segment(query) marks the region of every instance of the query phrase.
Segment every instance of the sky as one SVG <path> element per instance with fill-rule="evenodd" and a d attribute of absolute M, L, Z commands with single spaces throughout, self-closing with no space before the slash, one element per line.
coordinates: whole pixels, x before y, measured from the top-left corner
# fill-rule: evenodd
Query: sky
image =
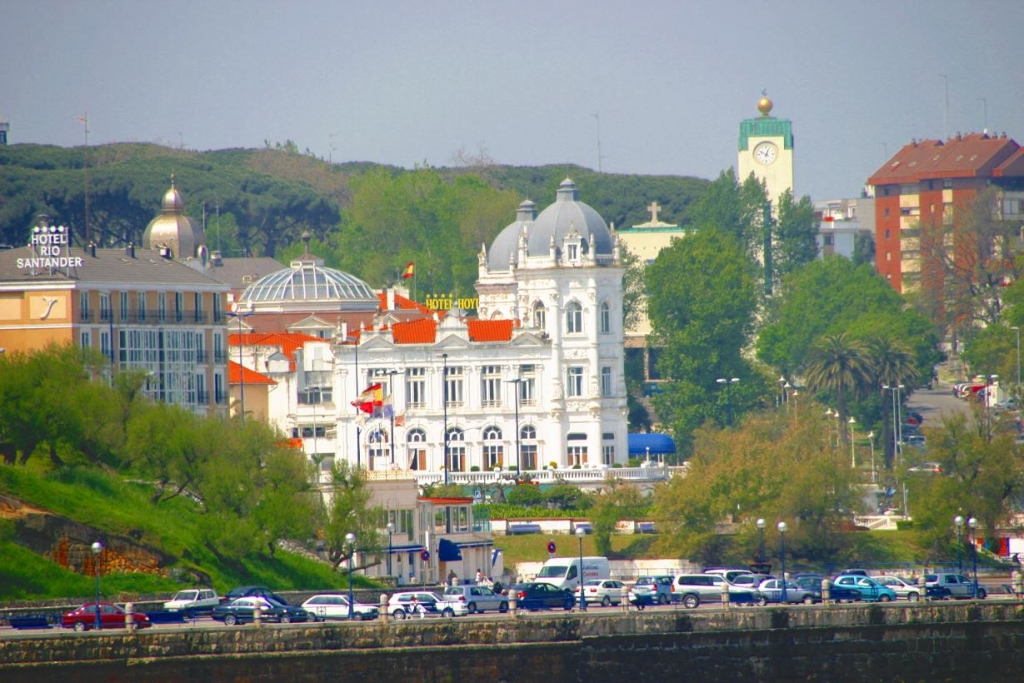
<path fill-rule="evenodd" d="M 795 193 L 819 200 L 859 196 L 867 178 L 905 143 L 985 129 L 1024 142 L 1024 3 L 1019 0 L 553 0 L 359 0 L 174 0 L 0 0 L 0 120 L 10 123 L 9 142 L 83 146 L 87 132 L 79 117 L 88 114 L 88 143 L 149 142 L 195 150 L 251 148 L 288 141 L 325 160 L 378 162 L 411 168 L 417 165 L 450 166 L 460 152 L 515 166 L 573 163 L 609 173 L 714 177 L 736 163 L 739 121 L 757 116 L 756 103 L 764 90 L 774 102 L 773 116 L 792 121 L 795 140 Z"/>

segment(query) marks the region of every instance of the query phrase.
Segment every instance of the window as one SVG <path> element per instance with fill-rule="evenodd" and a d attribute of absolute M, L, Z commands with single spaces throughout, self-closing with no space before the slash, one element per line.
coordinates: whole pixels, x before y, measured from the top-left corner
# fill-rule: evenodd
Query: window
<path fill-rule="evenodd" d="M 579 466 L 581 467 L 587 463 L 587 446 L 583 445 L 570 445 L 567 449 L 567 464 L 571 467 Z"/>
<path fill-rule="evenodd" d="M 465 461 L 466 457 L 465 436 L 463 431 L 458 428 L 450 428 L 448 431 L 448 457 L 450 464 L 450 470 L 458 472 L 465 471 L 466 467 Z"/>
<path fill-rule="evenodd" d="M 574 262 L 579 260 L 579 245 L 575 243 L 567 244 L 567 254 L 569 262 Z"/>
<path fill-rule="evenodd" d="M 86 291 L 80 291 L 80 319 L 84 321 L 90 320 L 91 314 L 89 302 L 89 293 Z"/>
<path fill-rule="evenodd" d="M 164 323 L 167 319 L 167 297 L 166 292 L 158 292 L 158 320 Z"/>
<path fill-rule="evenodd" d="M 612 371 L 611 367 L 606 366 L 601 368 L 601 395 L 604 397 L 608 397 L 612 396 Z"/>
<path fill-rule="evenodd" d="M 823 239 L 824 245 L 828 246 L 832 246 L 834 242 L 833 236 L 831 235 L 825 235 Z"/>
<path fill-rule="evenodd" d="M 194 295 L 194 322 L 205 322 L 204 317 L 203 294 L 197 291 Z"/>
<path fill-rule="evenodd" d="M 578 398 L 583 396 L 583 379 L 584 371 L 583 367 L 575 366 L 567 369 L 567 395 L 571 398 Z"/>
<path fill-rule="evenodd" d="M 607 302 L 603 302 L 600 307 L 600 332 L 603 334 L 611 334 L 611 310 L 609 305 Z"/>
<path fill-rule="evenodd" d="M 889 217 L 890 215 L 890 209 L 887 207 L 883 209 L 883 216 L 885 217 Z"/>
<path fill-rule="evenodd" d="M 213 299 L 213 322 L 218 323 L 223 321 L 223 315 L 222 300 L 220 294 L 214 294 Z"/>
<path fill-rule="evenodd" d="M 501 443 L 502 433 L 500 429 L 496 427 L 487 427 L 483 433 L 484 468 L 489 469 L 503 466 L 503 444 Z"/>
<path fill-rule="evenodd" d="M 113 314 L 110 296 L 108 293 L 100 293 L 100 312 L 101 320 L 105 322 L 109 322 L 113 320 Z"/>
<path fill-rule="evenodd" d="M 102 331 L 100 334 L 100 339 L 101 353 L 107 358 L 113 360 L 113 357 L 111 345 L 111 334 L 107 331 Z"/>
<path fill-rule="evenodd" d="M 421 429 L 416 428 L 409 431 L 407 435 L 408 469 L 421 471 L 427 469 L 426 464 L 426 433 Z"/>
<path fill-rule="evenodd" d="M 184 292 L 175 292 L 175 320 L 178 322 L 182 322 L 184 318 Z"/>
<path fill-rule="evenodd" d="M 571 334 L 583 332 L 583 321 L 582 306 L 577 302 L 570 302 L 566 308 L 566 331 Z"/>
<path fill-rule="evenodd" d="M 536 365 L 520 365 L 519 399 L 521 405 L 534 405 L 536 402 Z"/>
<path fill-rule="evenodd" d="M 145 321 L 146 319 L 147 311 L 146 292 L 137 292 L 137 312 L 139 321 Z"/>
<path fill-rule="evenodd" d="M 537 301 L 533 307 L 533 323 L 534 327 L 542 331 L 546 329 L 546 310 L 542 302 Z"/>
<path fill-rule="evenodd" d="M 89 331 L 80 331 L 80 347 L 83 349 L 89 349 L 91 346 L 91 335 Z"/>
<path fill-rule="evenodd" d="M 501 398 L 500 393 L 502 379 L 501 381 L 500 366 L 483 366 L 481 376 L 481 391 L 482 403 L 484 407 L 497 407 L 501 405 Z"/>
<path fill-rule="evenodd" d="M 408 408 L 422 408 L 426 406 L 426 369 L 422 367 L 416 368 L 408 368 L 406 372 L 406 403 Z"/>
<path fill-rule="evenodd" d="M 534 426 L 530 425 L 523 425 L 520 430 L 520 452 L 521 466 L 523 470 L 535 470 L 538 466 L 538 446 L 536 443 L 536 430 Z"/>
<path fill-rule="evenodd" d="M 387 431 L 378 428 L 371 431 L 367 439 L 369 446 L 369 468 L 374 470 L 374 464 L 383 462 L 390 459 L 391 452 L 389 440 Z"/>
<path fill-rule="evenodd" d="M 120 318 L 122 322 L 128 321 L 129 316 L 129 297 L 128 292 L 120 292 Z"/>
<path fill-rule="evenodd" d="M 459 366 L 448 366 L 446 369 L 444 390 L 446 403 L 450 407 L 459 407 L 463 405 L 463 369 Z"/>

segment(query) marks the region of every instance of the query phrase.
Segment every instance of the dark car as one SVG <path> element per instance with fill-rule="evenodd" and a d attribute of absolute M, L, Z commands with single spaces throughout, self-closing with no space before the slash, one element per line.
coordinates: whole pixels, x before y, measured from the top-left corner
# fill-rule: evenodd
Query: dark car
<path fill-rule="evenodd" d="M 826 577 L 815 574 L 797 574 L 794 581 L 798 586 L 807 590 L 814 596 L 815 601 L 820 601 L 823 599 L 822 582 Z M 861 601 L 861 592 L 840 586 L 830 585 L 830 600 L 838 602 L 847 601 L 852 602 Z"/>
<path fill-rule="evenodd" d="M 97 613 L 97 603 L 87 603 L 76 609 L 62 615 L 61 626 L 65 628 L 71 628 L 79 632 L 95 628 Z M 101 629 L 126 628 L 126 612 L 120 607 L 110 603 L 98 603 Z M 146 628 L 152 625 L 147 616 L 142 613 L 134 613 L 132 617 L 136 628 Z"/>
<path fill-rule="evenodd" d="M 310 615 L 305 609 L 281 603 L 274 600 L 259 596 L 246 596 L 238 599 L 227 605 L 219 605 L 213 609 L 211 615 L 214 620 L 221 621 L 230 626 L 252 622 L 255 620 L 255 611 L 258 606 L 261 611 L 261 620 L 280 623 L 303 622 L 310 620 Z"/>
<path fill-rule="evenodd" d="M 548 583 L 538 582 L 531 582 L 512 586 L 509 590 L 509 596 L 516 595 L 518 609 L 534 610 L 560 607 L 567 611 L 572 610 L 577 600 L 572 592 L 557 588 Z"/>
<path fill-rule="evenodd" d="M 222 597 L 221 604 L 229 604 L 241 597 L 260 596 L 275 601 L 283 605 L 288 605 L 287 601 L 283 598 L 277 595 L 268 588 L 261 586 L 244 586 L 234 588 Z"/>

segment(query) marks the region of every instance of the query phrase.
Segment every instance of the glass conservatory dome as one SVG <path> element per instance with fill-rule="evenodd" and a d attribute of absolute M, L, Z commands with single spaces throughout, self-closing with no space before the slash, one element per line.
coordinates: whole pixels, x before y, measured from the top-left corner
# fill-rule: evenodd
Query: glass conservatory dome
<path fill-rule="evenodd" d="M 290 267 L 265 276 L 246 288 L 239 301 L 244 304 L 301 304 L 316 303 L 349 304 L 346 308 L 375 308 L 378 304 L 378 299 L 372 288 L 362 280 L 348 273 L 324 266 L 322 259 L 306 255 L 300 259 L 291 262 Z"/>

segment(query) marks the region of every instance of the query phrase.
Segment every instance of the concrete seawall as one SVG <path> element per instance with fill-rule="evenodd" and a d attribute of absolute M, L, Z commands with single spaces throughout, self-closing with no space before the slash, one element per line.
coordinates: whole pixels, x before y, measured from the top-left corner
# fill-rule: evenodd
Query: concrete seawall
<path fill-rule="evenodd" d="M 1024 603 L 1003 601 L 984 603 L 735 609 L 723 612 L 648 611 L 587 616 L 557 613 L 479 620 L 466 619 L 221 629 L 159 628 L 137 633 L 61 633 L 0 639 L 0 680 L 63 683 L 83 681 L 319 681 L 503 681 L 510 683 L 562 682 L 663 681 L 678 677 L 689 682 L 718 681 L 1018 681 L 1024 668 Z"/>

